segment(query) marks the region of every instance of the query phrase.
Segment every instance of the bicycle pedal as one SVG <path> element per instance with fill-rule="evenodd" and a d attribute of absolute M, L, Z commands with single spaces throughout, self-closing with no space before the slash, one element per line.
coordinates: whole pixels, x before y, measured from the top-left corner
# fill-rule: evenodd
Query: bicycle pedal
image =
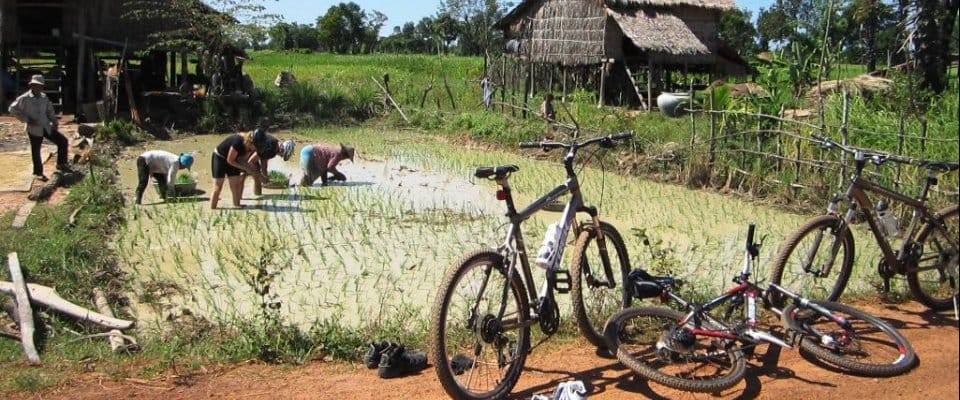
<path fill-rule="evenodd" d="M 565 294 L 569 292 L 571 287 L 571 277 L 568 270 L 557 270 L 547 275 L 551 283 L 551 285 L 559 294 Z"/>

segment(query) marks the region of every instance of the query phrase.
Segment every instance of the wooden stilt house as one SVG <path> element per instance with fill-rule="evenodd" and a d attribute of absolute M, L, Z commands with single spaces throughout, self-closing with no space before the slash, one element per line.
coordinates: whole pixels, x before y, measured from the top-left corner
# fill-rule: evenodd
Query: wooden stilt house
<path fill-rule="evenodd" d="M 733 0 L 524 0 L 495 25 L 505 32 L 508 48 L 528 64 L 558 65 L 564 68 L 600 68 L 601 102 L 613 94 L 629 95 L 647 107 L 659 92 L 679 89 L 670 80 L 671 72 L 701 72 L 714 77 L 750 74 L 750 66 L 718 38 L 720 16 L 722 12 L 735 7 Z"/>

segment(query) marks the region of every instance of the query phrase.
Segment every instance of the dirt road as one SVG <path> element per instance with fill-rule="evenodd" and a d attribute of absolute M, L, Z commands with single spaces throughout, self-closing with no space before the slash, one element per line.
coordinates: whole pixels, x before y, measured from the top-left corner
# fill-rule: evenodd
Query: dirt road
<path fill-rule="evenodd" d="M 560 382 L 571 379 L 581 380 L 587 385 L 589 399 L 625 399 L 629 398 L 682 399 L 714 398 L 809 399 L 847 398 L 866 399 L 958 399 L 958 326 L 951 313 L 936 314 L 928 312 L 920 305 L 913 302 L 899 305 L 877 306 L 861 303 L 857 305 L 890 321 L 908 337 L 920 356 L 920 364 L 906 375 L 883 379 L 856 377 L 822 368 L 806 360 L 793 350 L 761 347 L 749 364 L 746 379 L 737 386 L 717 396 L 683 393 L 641 380 L 614 360 L 601 358 L 583 341 L 535 349 L 511 398 L 528 399 L 535 394 L 548 394 Z M 248 399 L 441 399 L 446 397 L 432 368 L 418 375 L 381 381 L 374 370 L 367 370 L 360 364 L 314 362 L 303 366 L 291 367 L 265 365 L 257 363 L 220 367 L 208 367 L 189 375 L 170 376 L 153 380 L 129 379 L 117 380 L 98 372 L 76 376 L 56 388 L 39 393 L 12 394 L 13 398 L 78 399 L 127 398 L 166 400 L 205 398 Z"/>

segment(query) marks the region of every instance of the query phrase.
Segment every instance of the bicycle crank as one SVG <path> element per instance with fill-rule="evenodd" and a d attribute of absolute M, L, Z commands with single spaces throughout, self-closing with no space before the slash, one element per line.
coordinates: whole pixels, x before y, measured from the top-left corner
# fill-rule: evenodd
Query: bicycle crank
<path fill-rule="evenodd" d="M 559 309 L 555 300 L 550 296 L 541 297 L 538 307 L 538 321 L 542 332 L 548 335 L 552 335 L 558 331 L 560 323 Z"/>

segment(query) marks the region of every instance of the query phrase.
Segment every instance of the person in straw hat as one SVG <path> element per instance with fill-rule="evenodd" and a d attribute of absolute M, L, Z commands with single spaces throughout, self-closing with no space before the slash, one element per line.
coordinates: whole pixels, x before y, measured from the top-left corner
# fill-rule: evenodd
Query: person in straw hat
<path fill-rule="evenodd" d="M 67 159 L 68 139 L 58 131 L 58 120 L 51 102 L 43 91 L 45 83 L 43 75 L 33 75 L 29 84 L 29 90 L 15 99 L 9 107 L 9 113 L 21 121 L 26 123 L 25 129 L 30 140 L 34 177 L 41 181 L 47 181 L 47 177 L 43 173 L 43 162 L 40 152 L 43 139 L 47 138 L 57 146 L 57 169 L 66 172 L 71 172 Z"/>

